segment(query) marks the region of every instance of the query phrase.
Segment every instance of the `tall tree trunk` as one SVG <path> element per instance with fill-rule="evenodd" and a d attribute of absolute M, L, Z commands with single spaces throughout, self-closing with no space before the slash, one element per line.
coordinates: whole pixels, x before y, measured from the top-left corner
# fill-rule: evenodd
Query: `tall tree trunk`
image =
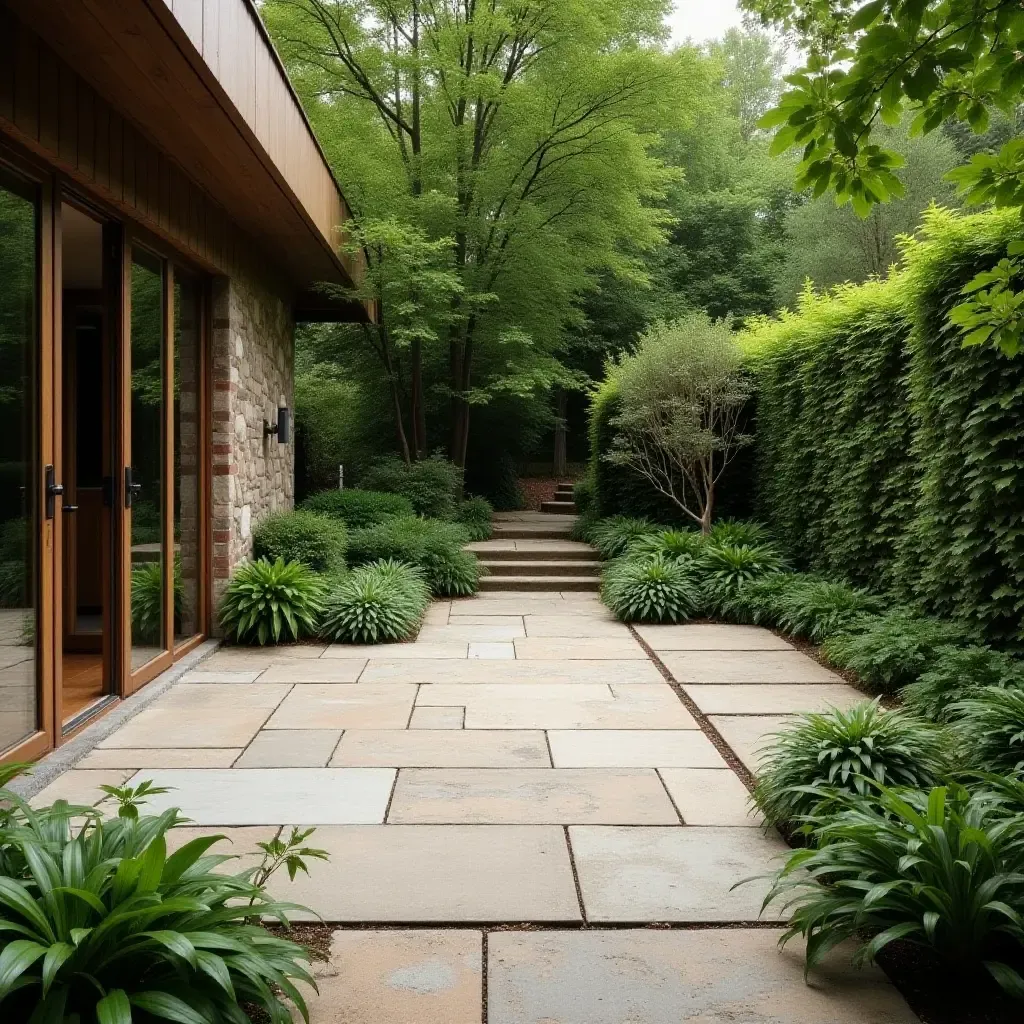
<path fill-rule="evenodd" d="M 418 339 L 412 342 L 410 354 L 410 425 L 412 433 L 412 456 L 416 461 L 426 457 L 427 449 L 425 406 L 423 390 L 423 363 L 422 342 Z"/>
<path fill-rule="evenodd" d="M 567 443 L 566 428 L 567 394 L 563 388 L 559 387 L 556 390 L 556 409 L 554 435 L 553 474 L 559 481 L 567 475 Z"/>

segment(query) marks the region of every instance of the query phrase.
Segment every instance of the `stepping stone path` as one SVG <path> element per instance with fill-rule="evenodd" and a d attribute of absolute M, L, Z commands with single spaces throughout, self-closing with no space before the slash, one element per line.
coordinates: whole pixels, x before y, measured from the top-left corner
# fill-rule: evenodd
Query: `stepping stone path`
<path fill-rule="evenodd" d="M 318 965 L 320 996 L 312 999 L 313 1024 L 612 1024 L 909 1024 L 917 1019 L 879 969 L 851 970 L 848 949 L 836 950 L 805 984 L 800 943 L 779 952 L 777 909 L 760 916 L 766 879 L 733 888 L 739 880 L 770 874 L 787 848 L 750 810 L 745 783 L 724 753 L 753 769 L 763 740 L 800 710 L 856 703 L 863 695 L 775 635 L 754 627 L 707 625 L 625 627 L 575 581 L 596 585 L 598 563 L 589 548 L 568 541 L 571 516 L 527 513 L 501 517 L 494 540 L 473 546 L 491 567 L 528 563 L 546 570 L 490 576 L 511 586 L 432 605 L 416 642 L 372 647 L 308 645 L 261 650 L 221 648 L 32 799 L 97 801 L 101 785 L 151 780 L 172 790 L 149 801 L 151 812 L 178 805 L 194 824 L 173 834 L 179 844 L 198 834 L 224 833 L 242 855 L 283 825 L 317 825 L 312 842 L 331 854 L 294 881 L 275 877 L 273 889 L 334 925 L 331 962 Z M 574 574 L 561 576 L 554 567 L 572 563 Z"/>

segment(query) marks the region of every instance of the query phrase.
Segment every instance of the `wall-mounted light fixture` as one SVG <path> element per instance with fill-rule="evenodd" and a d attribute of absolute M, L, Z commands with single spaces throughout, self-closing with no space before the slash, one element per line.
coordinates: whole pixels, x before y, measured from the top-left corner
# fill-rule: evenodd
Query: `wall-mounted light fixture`
<path fill-rule="evenodd" d="M 290 409 L 286 407 L 280 407 L 278 410 L 278 418 L 276 424 L 272 424 L 268 421 L 264 420 L 264 436 L 276 435 L 277 439 L 280 444 L 288 444 L 290 440 L 291 414 Z"/>

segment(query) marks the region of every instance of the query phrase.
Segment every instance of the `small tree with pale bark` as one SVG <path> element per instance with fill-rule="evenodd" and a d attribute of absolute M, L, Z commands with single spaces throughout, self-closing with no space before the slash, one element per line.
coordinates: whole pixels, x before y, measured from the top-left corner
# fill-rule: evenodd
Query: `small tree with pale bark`
<path fill-rule="evenodd" d="M 700 313 L 668 323 L 658 321 L 645 333 L 635 354 L 624 357 L 610 369 L 618 390 L 618 410 L 611 422 L 617 433 L 605 460 L 639 474 L 707 533 L 712 526 L 716 487 L 732 458 L 753 439 L 741 431 L 741 413 L 751 392 L 741 365 L 741 353 L 729 327 Z"/>

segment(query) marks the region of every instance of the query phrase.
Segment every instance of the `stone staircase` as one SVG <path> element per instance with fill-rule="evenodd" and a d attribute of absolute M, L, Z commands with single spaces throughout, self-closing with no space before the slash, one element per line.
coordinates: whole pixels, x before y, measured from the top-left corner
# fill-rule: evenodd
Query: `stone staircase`
<path fill-rule="evenodd" d="M 573 498 L 574 485 L 570 483 L 558 483 L 553 500 L 542 502 L 541 511 L 547 514 L 554 514 L 575 515 L 577 510 Z"/>
<path fill-rule="evenodd" d="M 471 545 L 488 574 L 481 579 L 481 592 L 598 591 L 601 564 L 592 548 L 584 544 L 572 541 L 570 536 L 575 516 L 562 514 L 525 512 L 496 515 L 492 540 Z"/>

